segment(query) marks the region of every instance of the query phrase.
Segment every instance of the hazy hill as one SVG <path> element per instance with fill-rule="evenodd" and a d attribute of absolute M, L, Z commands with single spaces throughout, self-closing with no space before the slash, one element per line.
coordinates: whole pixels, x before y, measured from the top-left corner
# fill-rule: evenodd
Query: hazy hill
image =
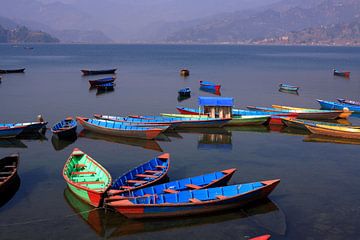
<path fill-rule="evenodd" d="M 32 31 L 27 28 L 23 26 L 15 27 L 16 28 L 7 29 L 3 27 L 0 24 L 0 43 L 52 43 L 59 42 L 59 40 L 44 32 L 38 31 Z"/>

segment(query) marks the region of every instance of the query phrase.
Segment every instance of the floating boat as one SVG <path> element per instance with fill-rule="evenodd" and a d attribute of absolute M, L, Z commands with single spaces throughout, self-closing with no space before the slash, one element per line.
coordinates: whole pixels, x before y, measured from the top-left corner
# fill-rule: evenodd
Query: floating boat
<path fill-rule="evenodd" d="M 202 175 L 183 179 L 162 184 L 136 190 L 132 191 L 123 192 L 117 195 L 112 196 L 106 199 L 106 202 L 115 201 L 128 198 L 142 197 L 150 195 L 156 195 L 170 193 L 176 193 L 180 191 L 202 189 L 211 187 L 224 186 L 230 180 L 236 169 L 234 168 Z"/>
<path fill-rule="evenodd" d="M 348 71 L 339 71 L 335 69 L 334 68 L 333 73 L 335 76 L 340 76 L 348 78 L 350 77 L 350 72 Z"/>
<path fill-rule="evenodd" d="M 84 74 L 82 75 L 95 75 L 110 74 L 115 74 L 115 73 L 117 69 L 109 69 L 105 70 L 82 70 L 80 71 Z"/>
<path fill-rule="evenodd" d="M 0 74 L 4 74 L 17 73 L 24 73 L 25 69 L 26 68 L 23 68 L 19 69 L 0 69 Z"/>
<path fill-rule="evenodd" d="M 157 137 L 164 129 L 149 127 L 141 127 L 134 125 L 124 124 L 120 122 L 102 120 L 85 118 L 81 117 L 76 117 L 77 122 L 82 125 L 84 129 L 95 132 L 103 134 L 109 134 L 107 135 L 126 137 L 132 138 L 149 139 L 153 139 Z"/>
<path fill-rule="evenodd" d="M 250 116 L 233 116 L 230 121 L 229 121 L 223 126 L 239 126 L 256 125 L 260 125 L 265 124 L 269 121 L 270 117 L 270 115 L 252 115 L 254 116 L 248 115 Z M 171 114 L 161 113 L 161 115 L 165 117 L 182 118 L 187 118 L 190 116 L 196 118 L 206 119 L 209 118 L 207 115 L 197 115 L 177 114 Z"/>
<path fill-rule="evenodd" d="M 189 70 L 185 69 L 181 69 L 180 71 L 180 75 L 184 77 L 186 77 L 190 75 L 190 74 Z"/>
<path fill-rule="evenodd" d="M 209 93 L 219 96 L 221 96 L 221 94 L 220 90 L 218 90 L 212 87 L 205 86 L 201 86 L 199 89 L 199 90 Z"/>
<path fill-rule="evenodd" d="M 288 91 L 298 91 L 299 87 L 286 84 L 281 84 L 279 85 L 280 89 Z"/>
<path fill-rule="evenodd" d="M 109 83 L 105 83 L 97 85 L 96 84 L 96 88 L 99 90 L 113 90 L 114 86 L 114 83 L 112 82 L 107 82 Z"/>
<path fill-rule="evenodd" d="M 115 201 L 106 204 L 113 208 L 121 214 L 129 218 L 149 218 L 186 216 L 198 214 L 209 214 L 215 212 L 244 206 L 254 201 L 267 197 L 274 189 L 281 180 L 270 180 L 264 181 L 233 185 L 223 187 L 211 188 L 196 190 L 182 191 L 177 193 L 154 195 L 152 196 Z"/>
<path fill-rule="evenodd" d="M 309 125 L 305 125 L 308 130 L 313 133 L 316 134 L 329 136 L 343 138 L 356 139 L 360 139 L 360 127 L 337 126 L 332 126 L 318 124 L 314 126 Z"/>
<path fill-rule="evenodd" d="M 0 138 L 13 138 L 17 136 L 23 132 L 24 128 L 22 127 L 15 127 L 9 126 L 11 127 L 5 126 L 0 126 Z"/>
<path fill-rule="evenodd" d="M 178 92 L 179 96 L 185 97 L 189 97 L 191 94 L 191 89 L 189 88 L 182 88 L 184 89 L 180 89 Z"/>
<path fill-rule="evenodd" d="M 248 106 L 247 108 L 251 110 L 254 110 L 268 112 L 277 112 L 275 111 L 286 113 L 295 113 L 297 114 L 297 118 L 306 119 L 327 120 L 335 119 L 340 118 L 340 115 L 344 112 L 340 111 L 333 111 L 319 110 L 315 111 L 297 110 L 284 109 L 276 108 L 271 107 L 271 108 L 264 107 L 260 107 Z"/>
<path fill-rule="evenodd" d="M 96 87 L 98 85 L 104 84 L 106 83 L 110 83 L 114 82 L 116 78 L 114 77 L 107 77 L 109 78 L 105 78 L 94 80 L 89 80 L 90 86 L 92 87 Z"/>
<path fill-rule="evenodd" d="M 119 194 L 128 191 L 132 191 L 153 185 L 160 181 L 166 176 L 170 166 L 170 153 L 165 153 L 133 169 L 124 174 L 114 181 L 112 185 L 110 190 L 108 190 L 108 195 Z"/>
<path fill-rule="evenodd" d="M 100 119 L 107 120 L 115 121 L 123 123 L 140 124 L 158 125 L 161 124 L 169 124 L 173 128 L 186 128 L 207 127 L 205 128 L 214 127 L 221 127 L 225 125 L 230 119 L 224 118 L 226 119 L 212 118 L 195 117 L 181 118 L 175 118 L 160 116 L 144 116 L 132 115 L 128 117 L 114 116 L 100 115 L 96 114 L 95 117 Z"/>
<path fill-rule="evenodd" d="M 308 130 L 307 129 L 305 125 L 315 126 L 319 124 L 323 125 L 334 126 L 345 126 L 349 127 L 349 125 L 343 124 L 334 123 L 328 122 L 315 121 L 299 119 L 286 118 L 282 118 L 283 123 L 288 127 L 296 128 L 304 130 Z"/>
<path fill-rule="evenodd" d="M 360 106 L 360 102 L 358 101 L 350 100 L 339 98 L 336 99 L 341 103 L 346 104 L 358 106 Z"/>
<path fill-rule="evenodd" d="M 72 138 L 76 137 L 77 122 L 71 117 L 69 117 L 55 124 L 51 129 L 52 133 L 60 138 Z"/>
<path fill-rule="evenodd" d="M 17 172 L 19 161 L 19 154 L 13 154 L 8 156 L 1 159 L 0 160 L 0 192 L 1 196 L 6 195 L 7 192 L 12 190 L 11 189 L 12 183 L 14 182 L 17 176 Z"/>
<path fill-rule="evenodd" d="M 108 188 L 110 187 L 112 179 L 110 175 L 105 168 L 89 156 L 80 150 L 75 148 L 66 162 L 63 169 L 63 176 L 70 190 L 80 198 L 84 201 L 91 205 L 95 207 L 99 207 L 102 203 L 104 195 Z"/>
<path fill-rule="evenodd" d="M 23 128 L 22 134 L 28 133 L 32 133 L 37 132 L 42 129 L 46 127 L 47 123 L 48 122 L 28 122 L 26 123 L 0 123 L 0 127 L 18 127 Z"/>
<path fill-rule="evenodd" d="M 321 106 L 322 109 L 328 109 L 332 110 L 336 109 L 338 110 L 342 110 L 346 109 L 356 113 L 360 113 L 360 106 L 353 105 L 341 103 L 334 102 L 317 99 L 317 100 Z"/>
<path fill-rule="evenodd" d="M 255 237 L 248 240 L 269 240 L 271 237 L 271 235 L 267 235 L 269 234 L 265 235 L 264 235 L 256 237 Z"/>
<path fill-rule="evenodd" d="M 315 112 L 319 113 L 332 112 L 338 112 L 339 114 L 339 118 L 346 119 L 349 117 L 350 117 L 353 112 L 348 110 L 349 109 L 335 110 L 322 110 L 309 108 L 305 108 L 293 107 L 278 105 L 272 105 L 272 107 L 277 109 L 284 110 L 294 110 L 297 112 Z"/>
<path fill-rule="evenodd" d="M 217 92 L 220 91 L 221 85 L 213 83 L 214 82 L 204 81 L 200 81 L 200 86 L 203 88 L 213 89 Z"/>

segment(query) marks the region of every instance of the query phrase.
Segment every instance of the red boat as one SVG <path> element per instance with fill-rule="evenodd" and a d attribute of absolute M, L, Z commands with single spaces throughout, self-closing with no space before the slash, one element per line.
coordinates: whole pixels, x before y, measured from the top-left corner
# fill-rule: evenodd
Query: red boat
<path fill-rule="evenodd" d="M 216 91 L 214 92 L 219 92 L 221 87 L 222 86 L 211 82 L 205 81 L 200 81 L 200 84 L 201 88 L 206 89 L 210 89 Z"/>

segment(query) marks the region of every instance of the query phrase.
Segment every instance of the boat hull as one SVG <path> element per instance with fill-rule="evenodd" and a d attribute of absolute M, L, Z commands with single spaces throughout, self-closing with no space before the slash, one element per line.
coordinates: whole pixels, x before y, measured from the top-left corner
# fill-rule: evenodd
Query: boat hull
<path fill-rule="evenodd" d="M 7 69 L 9 70 L 4 69 L 0 69 L 0 74 L 4 74 L 19 73 L 24 73 L 25 69 L 26 68 L 21 68 L 23 69 Z"/>
<path fill-rule="evenodd" d="M 360 113 L 360 106 L 345 104 L 338 103 L 329 101 L 319 100 L 319 99 L 317 100 L 321 106 L 321 108 L 325 109 L 334 110 L 343 110 L 344 112 L 344 108 L 346 108 L 353 112 Z"/>
<path fill-rule="evenodd" d="M 18 127 L 1 127 L 0 130 L 0 138 L 13 138 L 15 137 L 23 132 L 24 128 Z"/>
<path fill-rule="evenodd" d="M 92 87 L 96 87 L 98 85 L 107 83 L 111 83 L 115 81 L 115 80 L 114 76 L 113 78 L 103 79 L 93 80 L 89 80 L 90 86 Z"/>
<path fill-rule="evenodd" d="M 224 125 L 227 126 L 240 126 L 259 125 L 265 125 L 269 122 L 271 117 L 269 116 L 263 116 L 245 117 L 240 117 L 234 116 L 229 122 Z"/>
<path fill-rule="evenodd" d="M 80 71 L 84 74 L 82 75 L 95 75 L 110 74 L 115 74 L 115 71 L 118 69 L 110 69 L 106 70 L 82 70 Z"/>
<path fill-rule="evenodd" d="M 3 173 L 8 173 L 6 178 L 0 180 L 0 190 L 1 196 L 2 196 L 6 195 L 9 190 L 10 192 L 13 185 L 13 184 L 16 180 L 16 178 L 18 178 L 17 172 L 19 161 L 19 156 L 18 154 L 14 154 L 7 157 L 0 159 L 0 171 Z M 13 167 L 8 167 L 11 166 Z"/>
<path fill-rule="evenodd" d="M 316 134 L 334 137 L 344 138 L 353 139 L 360 139 L 360 132 L 350 132 L 332 129 L 324 128 L 323 127 L 306 125 L 307 128 L 311 133 Z"/>

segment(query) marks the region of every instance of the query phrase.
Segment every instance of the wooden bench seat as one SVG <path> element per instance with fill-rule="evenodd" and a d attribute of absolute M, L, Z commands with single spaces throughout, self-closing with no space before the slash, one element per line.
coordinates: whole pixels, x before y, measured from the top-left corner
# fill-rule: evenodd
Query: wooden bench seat
<path fill-rule="evenodd" d="M 137 184 L 135 183 L 143 184 L 147 182 L 148 181 L 138 180 L 128 180 L 125 182 L 130 183 L 134 183 Z"/>
<path fill-rule="evenodd" d="M 217 195 L 216 198 L 220 200 L 223 200 L 227 198 L 226 196 L 221 195 Z"/>
<path fill-rule="evenodd" d="M 185 186 L 192 189 L 200 189 L 203 187 L 193 184 L 186 184 Z"/>
<path fill-rule="evenodd" d="M 194 198 L 190 198 L 189 201 L 193 203 L 200 203 L 203 202 L 198 199 Z"/>
<path fill-rule="evenodd" d="M 158 176 L 146 174 L 137 174 L 136 177 L 145 178 L 154 178 L 152 179 L 158 178 Z"/>
<path fill-rule="evenodd" d="M 178 191 L 171 189 L 164 189 L 163 192 L 168 193 L 178 193 Z"/>
<path fill-rule="evenodd" d="M 162 171 L 150 170 L 146 170 L 145 173 L 158 174 L 164 172 Z"/>
<path fill-rule="evenodd" d="M 84 168 L 88 165 L 82 164 L 76 164 L 75 163 L 74 168 Z"/>
<path fill-rule="evenodd" d="M 75 175 L 84 175 L 91 174 L 89 175 L 96 174 L 96 172 L 95 172 L 73 172 L 70 174 Z"/>
<path fill-rule="evenodd" d="M 129 186 L 121 186 L 122 189 L 131 189 L 135 187 Z"/>
<path fill-rule="evenodd" d="M 165 168 L 167 167 L 162 165 L 157 165 L 156 168 L 166 169 Z"/>
<path fill-rule="evenodd" d="M 102 181 L 89 181 L 85 182 L 76 182 L 79 184 L 103 184 L 106 182 Z"/>

